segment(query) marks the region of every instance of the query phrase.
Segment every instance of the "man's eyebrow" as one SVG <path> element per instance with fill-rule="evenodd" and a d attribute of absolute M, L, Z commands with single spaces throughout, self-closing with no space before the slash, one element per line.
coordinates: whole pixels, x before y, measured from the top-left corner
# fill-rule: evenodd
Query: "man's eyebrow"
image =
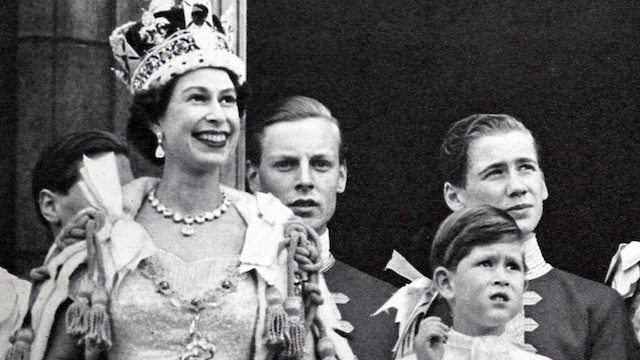
<path fill-rule="evenodd" d="M 273 153 L 268 156 L 269 159 L 288 160 L 298 160 L 298 157 L 290 154 L 282 153 Z"/>
<path fill-rule="evenodd" d="M 320 154 L 315 154 L 311 156 L 311 159 L 324 159 L 329 158 L 331 154 L 327 153 L 318 153 Z"/>
<path fill-rule="evenodd" d="M 500 168 L 503 168 L 507 165 L 503 162 L 497 162 L 489 165 L 482 169 L 478 172 L 478 175 L 482 175 L 481 176 L 492 170 Z"/>
<path fill-rule="evenodd" d="M 517 163 L 533 163 L 537 164 L 538 162 L 535 158 L 525 157 L 521 157 L 516 160 Z"/>

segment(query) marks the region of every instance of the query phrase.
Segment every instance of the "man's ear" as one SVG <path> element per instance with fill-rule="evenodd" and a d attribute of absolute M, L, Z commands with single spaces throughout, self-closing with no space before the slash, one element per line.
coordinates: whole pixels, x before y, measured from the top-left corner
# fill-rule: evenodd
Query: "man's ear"
<path fill-rule="evenodd" d="M 347 165 L 346 160 L 345 162 L 339 165 L 339 176 L 337 189 L 337 193 L 342 193 L 346 190 L 347 178 Z"/>
<path fill-rule="evenodd" d="M 453 289 L 452 278 L 453 272 L 452 272 L 444 267 L 440 266 L 436 268 L 433 274 L 433 283 L 437 290 L 439 294 L 449 302 L 454 299 L 454 293 Z"/>
<path fill-rule="evenodd" d="M 547 200 L 548 196 L 549 196 L 548 189 L 546 183 L 544 174 L 541 169 L 542 182 L 543 184 L 543 189 L 542 196 L 543 194 L 542 200 Z"/>
<path fill-rule="evenodd" d="M 455 211 L 459 210 L 465 207 L 464 190 L 446 181 L 443 188 L 443 193 L 445 201 L 450 210 Z"/>
<path fill-rule="evenodd" d="M 60 215 L 58 209 L 58 195 L 51 191 L 47 189 L 42 189 L 39 194 L 39 209 L 44 218 L 53 226 L 60 225 L 61 221 Z"/>
<path fill-rule="evenodd" d="M 254 165 L 250 160 L 246 160 L 246 177 L 251 191 L 254 193 L 261 191 L 261 187 L 262 189 L 259 173 L 259 166 Z"/>

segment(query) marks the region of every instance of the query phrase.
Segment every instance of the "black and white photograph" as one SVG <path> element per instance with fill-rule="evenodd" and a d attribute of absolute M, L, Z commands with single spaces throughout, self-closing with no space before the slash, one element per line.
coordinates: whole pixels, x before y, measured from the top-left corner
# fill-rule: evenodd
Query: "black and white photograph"
<path fill-rule="evenodd" d="M 145 0 L 1 0 L 3 13 L 0 23 L 0 141 L 3 150 L 0 165 L 0 360 L 90 359 L 371 360 L 640 360 L 640 99 L 640 4 L 627 0 L 526 1 Z"/>

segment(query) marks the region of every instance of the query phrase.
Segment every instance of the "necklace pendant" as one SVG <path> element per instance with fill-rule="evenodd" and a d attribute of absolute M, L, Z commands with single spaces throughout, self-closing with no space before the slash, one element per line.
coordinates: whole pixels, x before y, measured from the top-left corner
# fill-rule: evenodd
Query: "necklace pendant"
<path fill-rule="evenodd" d="M 191 225 L 184 225 L 181 230 L 181 233 L 186 237 L 193 235 L 195 231 L 194 232 L 194 227 Z"/>
<path fill-rule="evenodd" d="M 198 315 L 190 322 L 189 335 L 185 342 L 185 349 L 180 359 L 183 360 L 208 360 L 213 359 L 217 350 L 216 347 L 208 337 L 201 334 L 197 329 L 197 322 L 199 317 Z"/>
<path fill-rule="evenodd" d="M 198 333 L 190 335 L 190 340 L 188 344 L 186 344 L 184 352 L 180 359 L 183 360 L 207 360 L 214 359 L 215 353 L 217 349 L 215 345 L 208 340 L 210 339 L 203 337 Z"/>

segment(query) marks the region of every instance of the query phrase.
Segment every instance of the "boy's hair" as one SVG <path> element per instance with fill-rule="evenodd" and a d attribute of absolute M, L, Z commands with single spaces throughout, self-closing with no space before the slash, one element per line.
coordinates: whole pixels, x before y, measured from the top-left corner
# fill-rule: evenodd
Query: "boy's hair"
<path fill-rule="evenodd" d="M 271 112 L 257 120 L 248 122 L 247 127 L 247 159 L 254 165 L 259 166 L 261 161 L 263 136 L 266 128 L 274 124 L 282 122 L 291 122 L 311 118 L 323 118 L 335 123 L 338 127 L 340 133 L 339 160 L 340 164 L 345 164 L 346 160 L 347 147 L 340 123 L 332 114 L 328 108 L 316 99 L 303 96 L 290 96 L 278 102 L 272 107 Z"/>
<path fill-rule="evenodd" d="M 34 168 L 32 172 L 32 195 L 38 209 L 40 191 L 45 189 L 66 195 L 71 187 L 79 180 L 78 162 L 82 160 L 83 155 L 91 155 L 104 152 L 112 152 L 129 156 L 128 144 L 122 139 L 112 133 L 101 131 L 82 131 L 71 133 L 53 141 L 42 150 Z M 38 210 L 40 217 L 44 221 L 42 214 Z"/>
<path fill-rule="evenodd" d="M 443 178 L 443 183 L 448 182 L 457 187 L 464 188 L 466 184 L 466 176 L 468 165 L 468 150 L 472 141 L 487 135 L 504 132 L 515 131 L 520 131 L 531 134 L 524 124 L 512 116 L 504 114 L 474 114 L 456 122 L 450 127 L 440 147 L 439 162 L 441 174 Z M 538 152 L 538 148 L 536 143 L 536 152 Z"/>
<path fill-rule="evenodd" d="M 522 233 L 515 221 L 506 211 L 487 205 L 475 207 L 464 208 L 449 215 L 441 224 L 434 238 L 431 249 L 431 265 L 433 270 L 441 266 L 454 272 L 461 260 L 465 257 L 476 247 L 501 242 L 516 242 L 522 240 Z"/>

